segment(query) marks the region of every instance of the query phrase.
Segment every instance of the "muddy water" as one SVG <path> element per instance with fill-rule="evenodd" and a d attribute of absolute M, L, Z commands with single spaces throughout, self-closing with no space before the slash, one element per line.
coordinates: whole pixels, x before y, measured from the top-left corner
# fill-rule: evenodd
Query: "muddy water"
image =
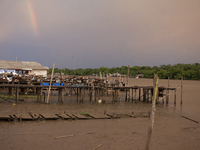
<path fill-rule="evenodd" d="M 1 149 L 61 149 L 86 150 L 93 149 L 99 145 L 103 144 L 98 148 L 103 150 L 108 149 L 118 150 L 125 149 L 144 149 L 145 147 L 148 127 L 150 122 L 150 118 L 121 118 L 123 119 L 100 120 L 53 121 L 20 122 L 0 122 L 0 141 Z M 183 81 L 183 104 L 180 106 L 180 95 L 181 91 L 180 88 L 176 91 L 177 96 L 176 105 L 174 105 L 174 93 L 170 93 L 170 98 L 169 105 L 163 105 L 161 101 L 156 107 L 155 123 L 150 146 L 150 149 L 195 149 L 199 149 L 200 145 L 200 128 L 199 124 L 181 117 L 184 116 L 200 122 L 200 100 L 199 96 L 200 86 L 200 81 Z M 108 113 L 126 113 L 146 111 L 151 111 L 151 103 L 137 103 L 128 102 L 126 103 L 122 101 L 114 104 L 111 103 L 107 104 L 93 104 L 87 101 L 83 103 L 76 103 L 75 97 L 70 98 L 68 96 L 66 102 L 63 104 L 54 103 L 54 97 L 51 104 L 40 104 L 33 102 L 28 103 L 22 102 L 16 105 L 12 103 L 0 103 L 1 114 L 8 114 L 17 113 L 17 114 L 29 112 L 42 113 L 57 113 L 62 112 L 75 113 L 79 113 L 83 111 L 87 111 L 93 114 L 103 113 L 105 111 Z M 130 85 L 152 85 L 153 83 L 152 79 L 136 79 L 130 78 Z M 176 87 L 181 85 L 181 80 L 170 80 L 170 87 Z M 159 80 L 159 85 L 166 86 L 168 85 L 168 80 Z M 58 139 L 54 139 L 55 137 L 64 135 L 74 135 L 70 137 Z M 122 93 L 122 99 L 124 96 Z"/>

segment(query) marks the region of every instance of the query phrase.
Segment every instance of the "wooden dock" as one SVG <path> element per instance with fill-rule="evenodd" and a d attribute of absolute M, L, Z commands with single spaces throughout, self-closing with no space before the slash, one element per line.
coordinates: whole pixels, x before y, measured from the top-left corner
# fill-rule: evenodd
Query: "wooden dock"
<path fill-rule="evenodd" d="M 64 103 L 65 99 L 65 95 L 69 94 L 72 95 L 76 95 L 77 97 L 77 102 L 81 102 L 84 101 L 83 98 L 86 93 L 89 97 L 90 102 L 100 102 L 97 100 L 102 100 L 100 101 L 104 103 L 107 102 L 108 96 L 108 95 L 112 96 L 112 102 L 118 102 L 118 98 L 121 92 L 125 93 L 124 99 L 122 99 L 122 101 L 131 102 L 135 102 L 139 101 L 146 102 L 151 102 L 152 100 L 153 90 L 153 86 L 121 86 L 118 84 L 100 84 L 94 83 L 86 84 L 80 84 L 70 85 L 66 83 L 63 83 L 62 86 L 51 86 L 51 93 L 53 94 L 57 93 L 58 97 L 58 102 Z M 37 95 L 37 102 L 41 102 L 45 103 L 46 101 L 46 97 L 47 97 L 45 92 L 49 89 L 49 86 L 45 85 L 41 84 L 43 83 L 34 84 L 26 83 L 28 84 L 12 83 L 0 83 L 0 89 L 8 89 L 8 94 L 12 95 L 14 92 L 16 96 L 15 95 L 16 102 L 19 102 L 19 95 L 20 93 L 24 93 L 28 94 L 30 89 L 33 91 L 33 94 Z M 158 89 L 158 93 L 157 102 L 166 98 L 166 104 L 170 103 L 169 102 L 169 91 L 173 91 L 174 93 L 174 104 L 176 104 L 176 90 L 180 87 L 173 88 L 175 87 L 167 87 L 159 86 Z"/>

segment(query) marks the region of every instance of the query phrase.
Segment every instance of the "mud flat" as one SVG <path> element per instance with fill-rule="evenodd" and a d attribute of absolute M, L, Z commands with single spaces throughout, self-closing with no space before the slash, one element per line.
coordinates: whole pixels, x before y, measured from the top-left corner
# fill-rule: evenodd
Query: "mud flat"
<path fill-rule="evenodd" d="M 78 103 L 50 104 L 30 103 L 21 102 L 17 104 L 11 101 L 6 103 L 0 103 L 0 114 L 10 118 L 10 115 L 18 119 L 13 121 L 0 121 L 0 141 L 1 149 L 50 149 L 71 149 L 75 150 L 86 149 L 113 149 L 117 150 L 126 149 L 144 149 L 146 142 L 147 132 L 150 121 L 149 117 L 125 117 L 125 114 L 134 115 L 140 114 L 140 112 L 147 112 L 151 110 L 151 103 L 133 103 L 129 102 L 100 104 L 84 103 Z M 174 105 L 173 101 L 169 101 L 169 105 L 160 103 L 156 107 L 155 122 L 151 140 L 150 149 L 182 149 L 199 149 L 200 145 L 200 126 L 198 122 L 200 121 L 200 102 L 199 97 L 200 85 L 200 81 L 187 81 L 183 80 L 183 104 L 180 106 L 180 90 L 177 90 L 177 104 Z M 152 79 L 135 79 L 131 78 L 129 80 L 132 85 L 138 85 L 143 86 L 152 85 Z M 56 120 L 40 119 L 32 121 L 24 120 L 20 121 L 20 116 L 29 119 L 33 119 L 41 116 L 39 114 L 49 117 L 55 116 Z M 100 119 L 81 117 L 82 112 L 88 112 L 91 116 L 95 116 Z M 174 86 L 176 87 L 180 85 L 180 80 L 170 80 L 170 86 Z M 159 80 L 159 85 L 167 85 L 169 81 L 165 80 Z M 109 114 L 110 119 L 101 119 L 104 114 Z M 196 122 L 183 118 L 182 116 L 195 120 Z M 170 98 L 173 99 L 173 93 Z M 75 118 L 73 120 L 70 116 Z M 57 137 L 64 137 L 62 138 L 55 138 Z"/>

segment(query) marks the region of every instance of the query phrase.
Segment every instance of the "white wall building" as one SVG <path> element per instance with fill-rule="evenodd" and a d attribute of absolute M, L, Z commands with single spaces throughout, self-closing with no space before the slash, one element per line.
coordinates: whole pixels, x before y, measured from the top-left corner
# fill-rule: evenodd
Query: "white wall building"
<path fill-rule="evenodd" d="M 50 68 L 42 66 L 41 64 L 36 62 L 20 61 L 12 61 L 0 60 L 0 70 L 15 70 L 15 72 L 25 73 L 31 75 L 40 75 L 47 76 L 47 70 Z"/>

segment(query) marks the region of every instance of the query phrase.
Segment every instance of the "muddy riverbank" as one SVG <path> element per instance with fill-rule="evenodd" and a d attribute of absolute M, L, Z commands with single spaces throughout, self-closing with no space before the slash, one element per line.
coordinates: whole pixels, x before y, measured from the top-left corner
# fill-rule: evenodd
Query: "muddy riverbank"
<path fill-rule="evenodd" d="M 144 149 L 146 142 L 147 132 L 150 121 L 150 118 L 146 117 L 147 118 L 131 118 L 111 119 L 77 120 L 36 121 L 8 122 L 0 122 L 0 139 L 1 149 L 5 150 L 10 149 L 67 149 L 79 150 L 81 149 L 88 150 L 100 146 L 98 149 L 108 149 L 119 150 L 123 149 L 127 150 L 132 149 Z M 181 116 L 185 116 L 199 122 L 200 120 L 199 116 L 200 112 L 200 101 L 199 97 L 200 85 L 200 81 L 183 81 L 183 104 L 180 106 L 180 90 L 177 90 L 177 103 L 174 107 L 173 100 L 173 92 L 170 96 L 169 105 L 159 103 L 156 109 L 155 122 L 151 140 L 150 149 L 182 149 L 199 149 L 200 145 L 200 124 L 184 118 Z M 11 114 L 16 113 L 16 114 L 33 112 L 36 113 L 60 113 L 64 112 L 75 113 L 86 111 L 92 114 L 103 114 L 105 111 L 110 114 L 117 113 L 147 112 L 151 110 L 151 103 L 137 103 L 127 102 L 103 104 L 83 102 L 85 103 L 78 103 L 70 101 L 63 104 L 54 103 L 48 104 L 44 104 L 33 102 L 21 102 L 17 104 L 12 101 L 4 103 L 0 103 L 0 114 Z M 153 81 L 150 79 L 136 79 L 130 78 L 130 85 L 152 85 Z M 175 87 L 180 86 L 181 82 L 180 80 L 170 80 L 170 86 Z M 167 86 L 168 82 L 167 80 L 159 80 L 159 85 Z M 60 136 L 65 136 L 68 135 L 74 135 L 68 137 L 56 139 L 54 138 Z"/>

